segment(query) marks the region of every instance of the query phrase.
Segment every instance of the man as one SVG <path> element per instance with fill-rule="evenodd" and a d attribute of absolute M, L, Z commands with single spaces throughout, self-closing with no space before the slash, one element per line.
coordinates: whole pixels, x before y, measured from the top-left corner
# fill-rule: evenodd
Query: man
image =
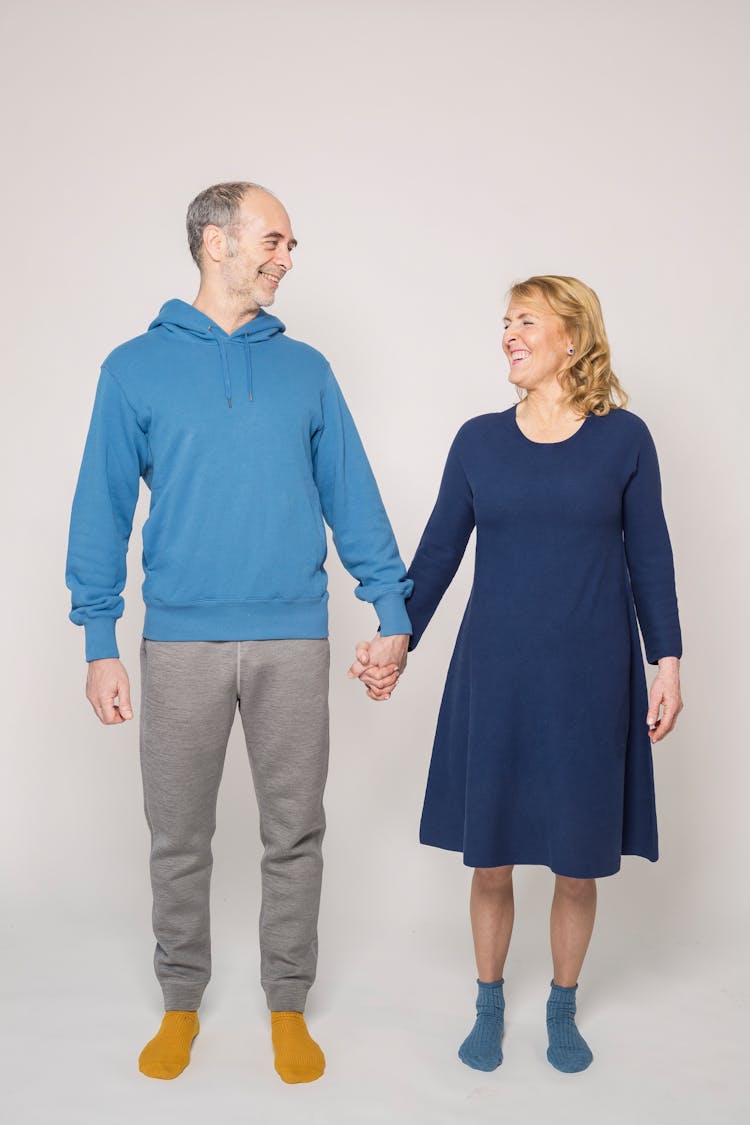
<path fill-rule="evenodd" d="M 343 563 L 358 581 L 357 596 L 374 604 L 381 625 L 373 660 L 382 670 L 368 694 L 386 699 L 404 665 L 410 627 L 403 603 L 411 588 L 359 437 L 331 370 L 320 352 L 284 336 L 284 324 L 266 312 L 291 265 L 296 243 L 286 210 L 270 192 L 253 183 L 219 184 L 200 193 L 187 210 L 189 247 L 201 274 L 194 304 L 169 300 L 144 334 L 115 349 L 103 365 L 72 511 L 67 576 L 73 607 L 70 619 L 86 628 L 87 697 L 102 722 L 110 726 L 132 719 L 128 676 L 118 657 L 114 624 L 122 612 L 126 554 L 141 476 L 151 490 L 150 514 L 143 530 L 145 622 L 142 645 L 141 757 L 146 815 L 150 829 L 156 973 L 164 994 L 165 1020 L 138 1060 L 143 1074 L 172 1079 L 186 1067 L 199 1026 L 197 1010 L 210 975 L 209 892 L 217 794 L 229 732 L 239 705 L 259 806 L 262 843 L 261 977 L 271 1015 L 276 1070 L 286 1082 L 312 1081 L 324 1073 L 324 1054 L 308 1034 L 302 1013 L 315 973 L 324 822 L 322 799 L 328 760 L 328 666 L 325 517 Z"/>

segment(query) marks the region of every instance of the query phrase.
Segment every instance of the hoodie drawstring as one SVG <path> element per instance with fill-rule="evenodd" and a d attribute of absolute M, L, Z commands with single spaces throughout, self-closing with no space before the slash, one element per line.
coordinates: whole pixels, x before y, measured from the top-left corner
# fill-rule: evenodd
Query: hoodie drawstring
<path fill-rule="evenodd" d="M 232 394 L 231 379 L 228 358 L 225 348 L 220 337 L 213 334 L 212 326 L 209 330 L 211 337 L 217 344 L 219 351 L 222 368 L 225 394 L 229 408 L 232 408 Z"/>
<path fill-rule="evenodd" d="M 244 337 L 245 367 L 246 377 L 246 384 L 248 393 L 248 397 L 251 402 L 253 401 L 253 387 L 252 364 L 249 335 L 245 334 Z"/>
<path fill-rule="evenodd" d="M 221 337 L 213 334 L 213 329 L 209 328 L 212 338 L 217 344 L 221 360 L 225 394 L 229 408 L 232 408 L 232 390 L 229 360 L 225 344 Z M 246 384 L 249 400 L 253 402 L 253 388 L 252 363 L 249 338 L 245 334 L 243 338 L 244 344 Z"/>

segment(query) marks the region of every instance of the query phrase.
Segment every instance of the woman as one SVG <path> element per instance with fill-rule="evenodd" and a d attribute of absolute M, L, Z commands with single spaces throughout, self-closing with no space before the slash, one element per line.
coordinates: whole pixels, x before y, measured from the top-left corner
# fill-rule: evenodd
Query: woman
<path fill-rule="evenodd" d="M 624 409 L 627 399 L 610 366 L 609 347 L 597 294 L 574 277 L 538 276 L 511 288 L 502 344 L 520 400 L 512 409 L 474 418 L 461 427 L 449 453 L 437 501 L 409 572 L 415 590 L 407 605 L 414 632 L 409 647 L 414 650 L 459 564 L 474 525 L 477 530 L 475 573 L 471 595 L 458 636 L 441 705 L 420 830 L 421 842 L 460 852 L 474 870 L 470 909 L 478 974 L 477 1019 L 458 1056 L 470 1067 L 490 1071 L 502 1063 L 503 973 L 514 917 L 512 874 L 514 863 L 548 865 L 556 877 L 550 917 L 553 976 L 547 1010 L 550 1064 L 564 1072 L 582 1071 L 593 1058 L 575 1023 L 575 993 L 595 920 L 596 879 L 617 872 L 623 853 L 658 859 L 651 745 L 671 731 L 681 707 L 679 676 L 681 641 L 670 543 L 661 505 L 659 472 L 653 443 L 644 422 Z M 372 698 L 386 698 L 398 672 L 355 664 Z M 648 698 L 636 614 L 649 662 L 659 667 Z M 369 659 L 377 664 L 376 640 Z"/>

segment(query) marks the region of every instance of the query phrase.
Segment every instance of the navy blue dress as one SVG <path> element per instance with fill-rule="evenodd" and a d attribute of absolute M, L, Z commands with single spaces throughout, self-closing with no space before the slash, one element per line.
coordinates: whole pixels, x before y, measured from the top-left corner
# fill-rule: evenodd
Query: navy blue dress
<path fill-rule="evenodd" d="M 517 427 L 514 408 L 472 419 L 461 427 L 450 450 L 437 501 L 409 571 L 415 589 L 407 604 L 415 648 L 456 571 L 474 526 L 477 530 L 474 582 L 449 669 L 438 721 L 420 829 L 422 843 L 463 852 L 464 863 L 475 868 L 527 863 L 548 866 L 556 873 L 583 879 L 616 873 L 624 853 L 657 860 L 658 849 L 651 746 L 646 727 L 647 689 L 638 629 L 639 622 L 649 663 L 682 653 L 671 547 L 661 504 L 659 469 L 653 441 L 643 421 L 619 408 L 604 416 L 590 415 L 570 438 L 550 444 L 532 442 Z"/>

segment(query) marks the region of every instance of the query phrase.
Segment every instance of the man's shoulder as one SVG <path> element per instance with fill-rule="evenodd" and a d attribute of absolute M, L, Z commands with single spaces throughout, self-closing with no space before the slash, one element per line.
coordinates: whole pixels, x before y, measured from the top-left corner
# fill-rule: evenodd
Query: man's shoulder
<path fill-rule="evenodd" d="M 272 338 L 275 348 L 281 348 L 288 362 L 297 362 L 304 366 L 325 371 L 330 370 L 330 365 L 326 357 L 316 348 L 305 342 L 289 336 L 280 334 Z"/>
<path fill-rule="evenodd" d="M 156 359 L 163 347 L 163 342 L 155 332 L 144 332 L 116 346 L 107 356 L 101 365 L 116 377 L 126 377 L 131 372 Z"/>

